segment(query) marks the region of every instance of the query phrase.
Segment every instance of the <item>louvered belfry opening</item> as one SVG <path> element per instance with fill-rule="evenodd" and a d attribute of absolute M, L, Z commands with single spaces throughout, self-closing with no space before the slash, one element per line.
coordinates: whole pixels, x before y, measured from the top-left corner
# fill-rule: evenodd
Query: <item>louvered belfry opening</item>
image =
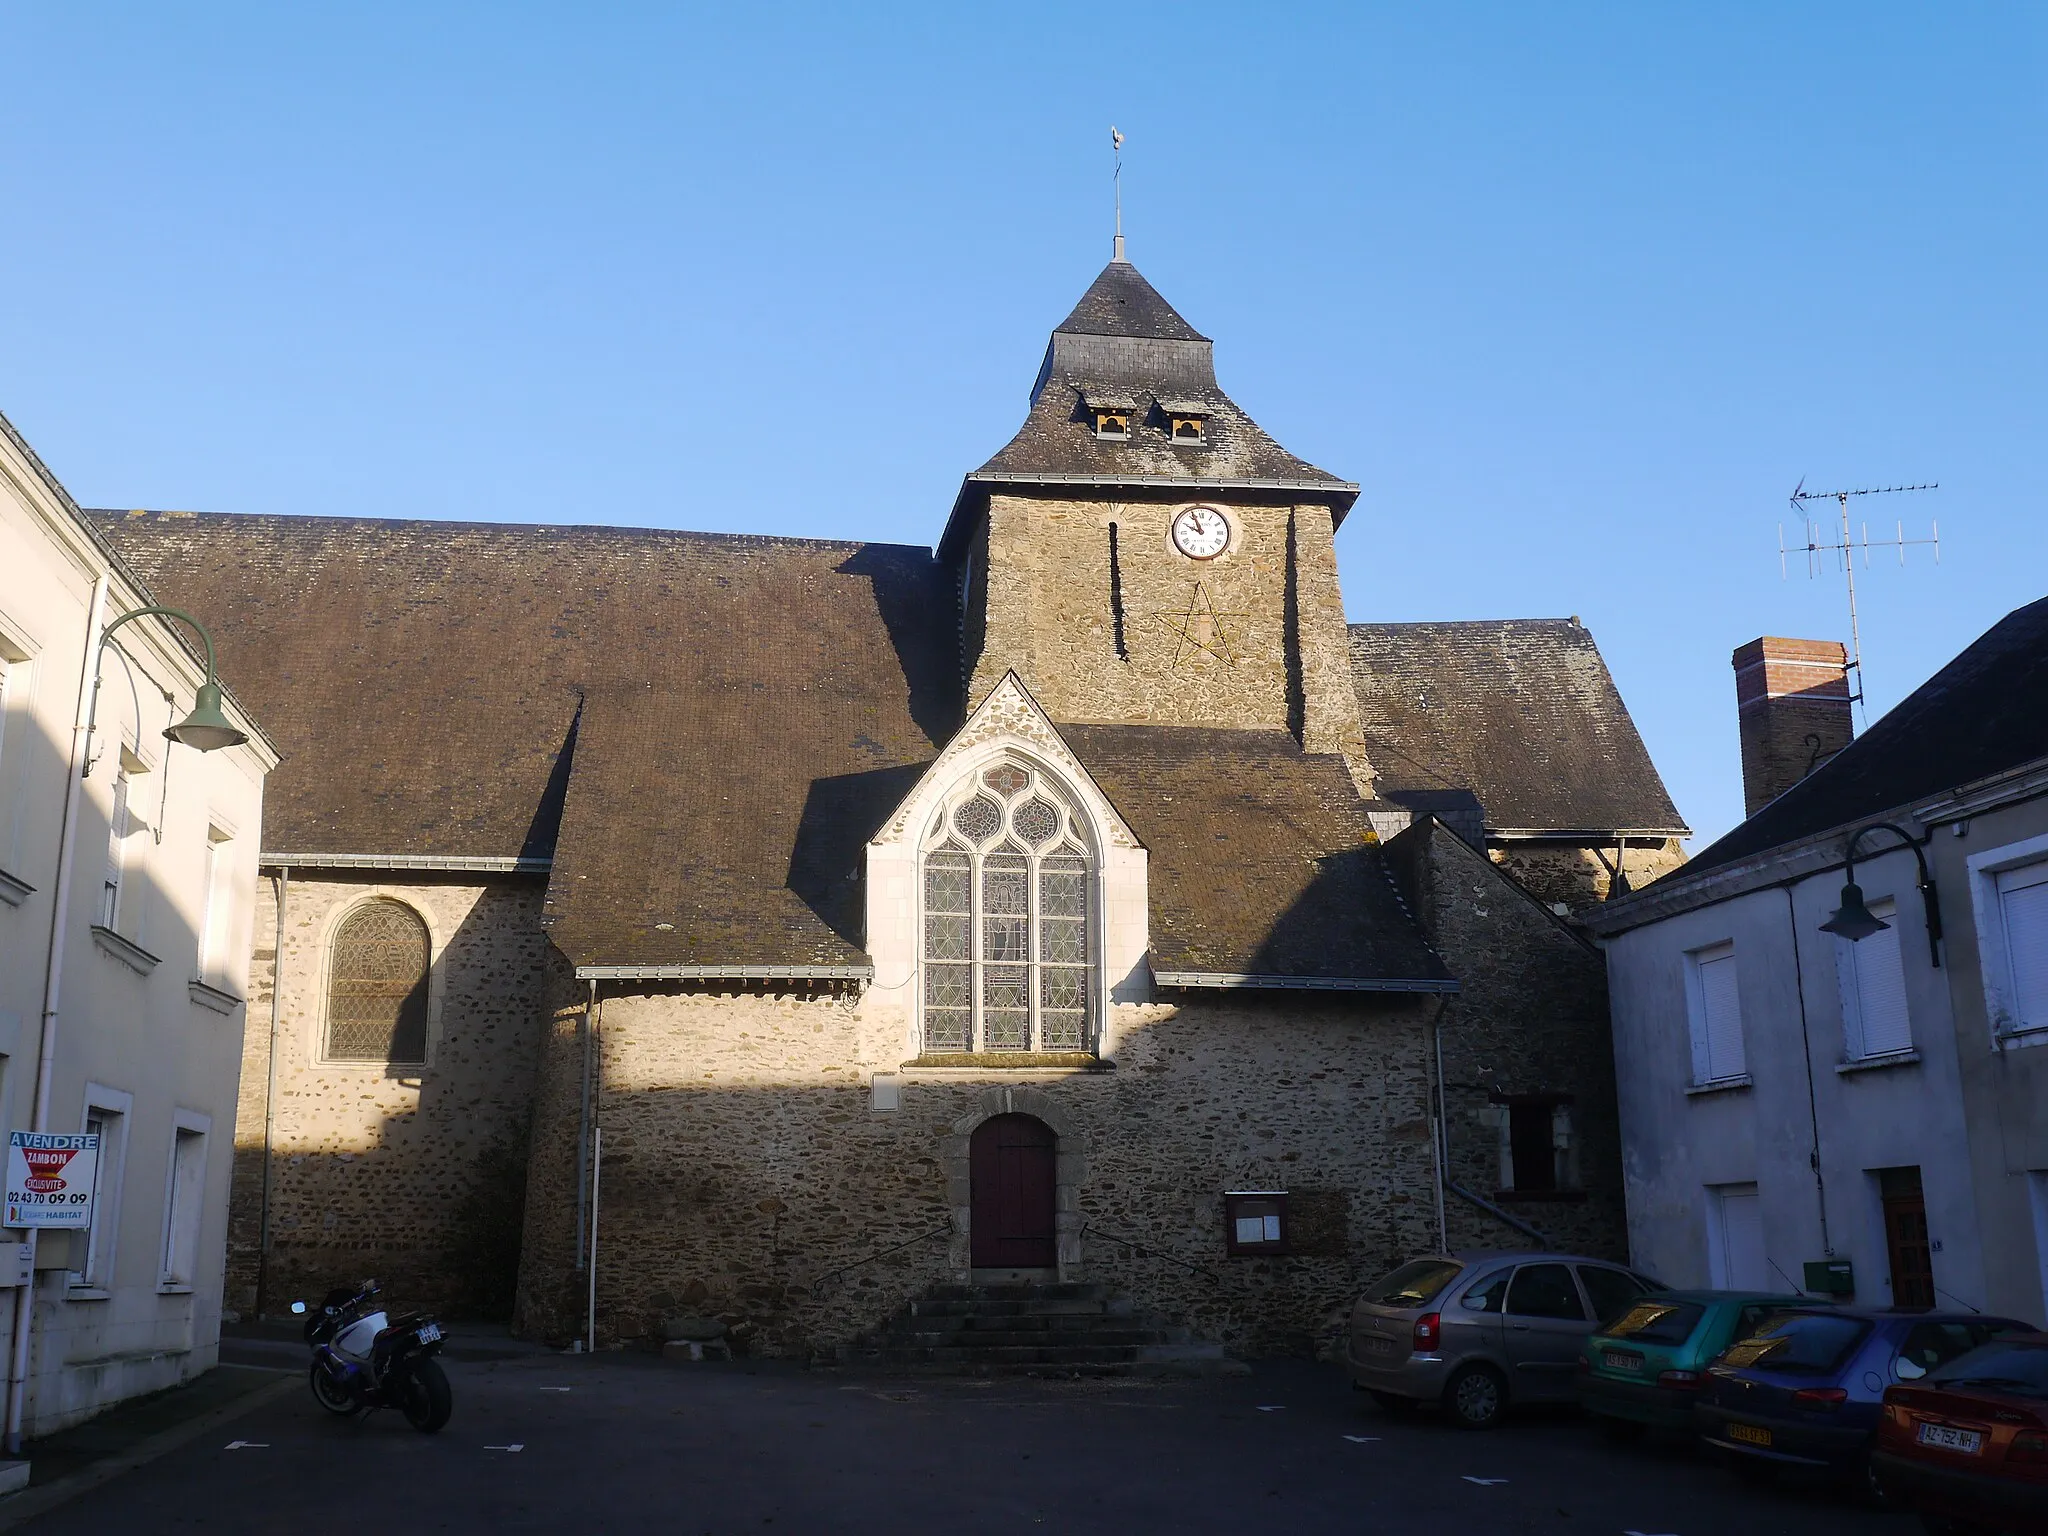
<path fill-rule="evenodd" d="M 430 941 L 426 925 L 414 910 L 395 900 L 377 899 L 347 916 L 335 936 L 330 964 L 325 1055 L 334 1060 L 383 1062 L 398 1065 L 425 1062 Z"/>

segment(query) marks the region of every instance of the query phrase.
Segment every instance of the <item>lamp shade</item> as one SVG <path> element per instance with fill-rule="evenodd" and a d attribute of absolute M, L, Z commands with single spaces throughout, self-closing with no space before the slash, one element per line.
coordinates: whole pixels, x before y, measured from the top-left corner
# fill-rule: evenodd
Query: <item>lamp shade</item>
<path fill-rule="evenodd" d="M 1841 896 L 1841 904 L 1828 921 L 1820 925 L 1822 931 L 1830 932 L 1856 943 L 1891 926 L 1868 909 L 1861 887 L 1852 881 L 1844 885 Z"/>
<path fill-rule="evenodd" d="M 218 685 L 209 679 L 197 691 L 193 708 L 186 718 L 167 727 L 163 733 L 166 738 L 201 751 L 210 751 L 242 744 L 248 740 L 246 733 L 235 727 L 225 714 L 222 693 Z"/>

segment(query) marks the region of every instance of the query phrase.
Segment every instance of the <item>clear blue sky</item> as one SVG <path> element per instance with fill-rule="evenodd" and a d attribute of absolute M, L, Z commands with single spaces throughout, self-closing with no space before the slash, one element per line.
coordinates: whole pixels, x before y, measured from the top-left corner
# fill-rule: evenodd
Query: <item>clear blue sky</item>
<path fill-rule="evenodd" d="M 2043 271 L 2048 9 L 2023 4 L 1115 6 L 36 5 L 0 3 L 1 405 L 85 504 L 318 514 L 642 524 L 931 543 L 958 483 L 1018 425 L 1046 336 L 1109 254 L 1108 123 L 1124 128 L 1131 257 L 1217 348 L 1224 385 L 1290 449 L 1364 486 L 1339 545 L 1354 619 L 1581 615 L 1594 631 L 1683 813 L 1709 837 L 1741 814 L 1729 650 L 1760 632 L 1835 638 L 1847 629 L 1839 581 L 1779 580 L 1776 531 L 1792 486 L 1940 480 L 1941 491 L 1868 510 L 1942 528 L 1942 562 L 1872 568 L 1863 629 L 1872 706 L 1888 707 L 2000 614 L 2047 591 Z"/>

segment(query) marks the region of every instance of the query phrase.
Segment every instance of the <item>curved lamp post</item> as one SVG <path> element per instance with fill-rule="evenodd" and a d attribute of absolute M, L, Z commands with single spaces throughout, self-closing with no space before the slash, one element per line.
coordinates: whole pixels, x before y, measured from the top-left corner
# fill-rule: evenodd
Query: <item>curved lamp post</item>
<path fill-rule="evenodd" d="M 1845 879 L 1839 907 L 1821 927 L 1821 931 L 1833 933 L 1854 943 L 1892 926 L 1869 911 L 1861 888 L 1855 881 L 1856 848 L 1863 837 L 1876 831 L 1888 831 L 1900 838 L 1904 846 L 1913 852 L 1918 870 L 1918 886 L 1926 918 L 1931 964 L 1938 969 L 1941 965 L 1939 944 L 1942 932 L 1936 891 L 1922 850 L 1929 838 L 1917 840 L 1898 826 L 1887 822 L 1876 822 L 1860 827 L 1850 835 L 1845 852 Z"/>
<path fill-rule="evenodd" d="M 116 616 L 102 631 L 94 678 L 94 715 L 100 681 L 99 668 L 114 630 L 127 622 L 148 616 L 159 616 L 181 620 L 196 631 L 204 646 L 206 663 L 205 679 L 197 691 L 193 708 L 186 718 L 168 725 L 162 733 L 167 738 L 205 753 L 247 742 L 247 734 L 234 726 L 225 713 L 222 691 L 216 680 L 215 646 L 205 626 L 186 612 L 152 604 Z"/>

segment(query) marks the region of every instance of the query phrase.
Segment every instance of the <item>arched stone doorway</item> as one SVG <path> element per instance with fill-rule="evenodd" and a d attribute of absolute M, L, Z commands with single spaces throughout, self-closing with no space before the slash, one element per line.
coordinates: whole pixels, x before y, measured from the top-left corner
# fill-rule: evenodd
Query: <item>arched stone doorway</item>
<path fill-rule="evenodd" d="M 969 1151 L 971 1264 L 975 1269 L 1054 1269 L 1058 1262 L 1057 1205 L 1057 1135 L 1051 1126 L 1031 1114 L 1004 1113 L 985 1120 L 973 1130 Z"/>
<path fill-rule="evenodd" d="M 954 1122 L 950 1134 L 940 1141 L 940 1154 L 955 1234 L 948 1251 L 948 1262 L 960 1282 L 969 1282 L 978 1260 L 972 1257 L 975 1223 L 971 1156 L 976 1132 L 991 1119 L 1017 1114 L 1041 1122 L 1054 1134 L 1054 1241 L 1059 1279 L 1073 1279 L 1081 1258 L 1079 1193 L 1087 1177 L 1086 1145 L 1077 1124 L 1055 1096 L 1037 1087 L 1018 1084 L 982 1088 L 972 1109 Z"/>

